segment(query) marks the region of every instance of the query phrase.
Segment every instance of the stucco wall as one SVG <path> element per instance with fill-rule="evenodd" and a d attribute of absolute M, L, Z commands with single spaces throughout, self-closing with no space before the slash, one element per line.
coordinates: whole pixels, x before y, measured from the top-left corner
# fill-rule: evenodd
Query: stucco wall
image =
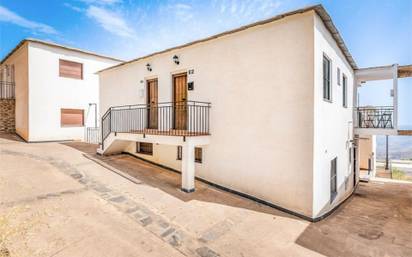
<path fill-rule="evenodd" d="M 353 187 L 353 178 L 352 167 L 349 161 L 349 153 L 353 136 L 352 109 L 353 111 L 353 86 L 354 76 L 352 68 L 347 62 L 343 54 L 319 17 L 316 14 L 314 36 L 315 47 L 314 58 L 315 90 L 314 94 L 315 104 L 314 118 L 315 122 L 314 129 L 314 161 L 313 165 L 314 175 L 313 185 L 314 189 L 314 203 L 313 216 L 317 217 L 331 209 L 347 196 L 351 191 Z M 332 60 L 332 102 L 323 100 L 323 54 L 325 54 Z M 338 157 L 337 166 L 337 180 L 338 194 L 333 202 L 330 204 L 330 184 L 331 162 L 334 157 Z M 342 73 L 347 76 L 348 81 L 347 108 L 343 107 L 343 97 L 342 82 L 338 86 L 337 79 L 337 68 L 339 67 Z M 347 184 L 345 186 L 345 180 L 347 180 Z"/>
<path fill-rule="evenodd" d="M 366 171 L 369 167 L 369 159 L 371 159 L 371 169 L 373 170 L 374 166 L 375 154 L 375 143 L 376 137 L 374 136 L 361 136 L 359 139 L 359 157 L 360 155 L 359 161 L 359 165 L 360 169 L 365 169 Z"/>
<path fill-rule="evenodd" d="M 169 52 L 103 72 L 100 77 L 100 90 L 101 112 L 105 112 L 110 106 L 129 104 L 145 103 L 145 80 L 157 77 L 159 85 L 159 102 L 168 102 L 172 100 L 172 74 L 193 69 L 195 74 L 188 75 L 188 81 L 194 81 L 194 91 L 189 91 L 189 100 L 211 102 L 211 143 L 203 148 L 203 164 L 196 164 L 196 175 L 210 181 L 245 193 L 308 216 L 312 216 L 313 130 L 313 49 L 313 26 L 314 12 L 307 12 L 216 39 Z M 141 156 L 180 170 L 180 162 L 176 160 L 176 147 L 155 145 L 153 157 Z M 176 53 L 180 58 L 180 65 L 173 64 L 172 58 Z M 154 71 L 148 73 L 146 66 L 149 61 Z M 130 144 L 129 151 L 134 152 L 134 144 Z"/>
<path fill-rule="evenodd" d="M 84 127 L 61 127 L 60 120 L 60 112 L 61 108 L 77 109 L 83 109 L 85 113 L 85 126 L 94 126 L 94 107 L 89 107 L 89 103 L 98 103 L 98 77 L 95 72 L 118 63 L 115 61 L 85 54 L 79 52 L 53 47 L 38 43 L 30 42 L 29 51 L 29 71 L 30 85 L 29 114 L 30 132 L 29 141 L 74 140 L 84 138 Z M 61 77 L 59 76 L 59 59 L 61 59 L 83 63 L 83 80 Z"/>
<path fill-rule="evenodd" d="M 22 46 L 11 56 L 5 61 L 2 66 L 9 65 L 14 65 L 15 75 L 15 121 L 16 133 L 26 140 L 28 140 L 29 135 L 28 112 L 28 83 L 29 85 L 28 78 L 28 48 L 27 43 Z"/>

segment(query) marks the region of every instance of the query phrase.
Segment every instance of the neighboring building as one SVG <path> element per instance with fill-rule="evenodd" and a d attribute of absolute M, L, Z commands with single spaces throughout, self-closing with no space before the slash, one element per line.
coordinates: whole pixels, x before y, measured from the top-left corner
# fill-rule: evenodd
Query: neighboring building
<path fill-rule="evenodd" d="M 24 39 L 0 62 L 0 98 L 15 99 L 15 130 L 18 135 L 28 142 L 49 141 L 83 139 L 84 135 L 84 126 L 94 126 L 95 120 L 99 117 L 95 117 L 95 111 L 91 108 L 97 108 L 98 100 L 98 77 L 95 73 L 99 70 L 121 63 L 120 60 L 77 49 L 59 45 L 34 39 Z M 8 130 L 14 130 L 8 124 Z"/>
<path fill-rule="evenodd" d="M 358 126 L 363 120 L 354 109 L 357 101 L 356 86 L 359 82 L 356 74 L 359 70 L 344 44 L 329 16 L 320 4 L 284 14 L 205 39 L 152 54 L 100 71 L 100 109 L 102 116 L 102 144 L 98 151 L 101 155 L 126 152 L 141 158 L 182 172 L 182 191 L 194 191 L 194 176 L 310 220 L 320 220 L 351 195 L 359 178 L 357 142 Z M 391 129 L 381 127 L 377 130 L 383 133 L 397 129 L 394 119 Z M 374 129 L 364 129 L 360 126 L 361 133 L 375 133 Z M 389 67 L 390 71 L 398 69 L 395 65 Z M 392 77 L 395 85 L 397 77 Z"/>

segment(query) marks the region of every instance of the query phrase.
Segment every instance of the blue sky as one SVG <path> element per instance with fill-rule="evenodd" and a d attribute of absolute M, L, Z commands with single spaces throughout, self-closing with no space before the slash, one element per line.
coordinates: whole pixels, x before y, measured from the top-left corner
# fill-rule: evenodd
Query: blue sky
<path fill-rule="evenodd" d="M 153 0 L 149 1 L 115 0 L 41 0 L 34 1 L 19 0 L 0 0 L 0 58 L 4 57 L 22 38 L 31 37 L 47 40 L 125 59 L 129 59 L 231 29 L 290 10 L 313 4 L 322 3 L 331 16 L 359 67 L 367 67 L 398 63 L 402 65 L 412 64 L 412 0 L 337 0 L 331 1 L 291 0 L 213 0 Z M 412 79 L 401 79 L 400 84 L 400 125 L 412 125 Z M 381 105 L 390 103 L 388 86 L 370 87 L 361 90 L 361 103 Z"/>

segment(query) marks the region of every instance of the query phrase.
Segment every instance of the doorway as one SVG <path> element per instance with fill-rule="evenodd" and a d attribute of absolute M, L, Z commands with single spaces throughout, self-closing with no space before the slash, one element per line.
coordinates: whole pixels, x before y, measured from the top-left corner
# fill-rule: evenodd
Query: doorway
<path fill-rule="evenodd" d="M 177 130 L 187 130 L 187 113 L 188 115 L 187 106 L 187 75 L 188 74 L 184 73 L 173 75 L 173 111 L 174 109 L 173 118 L 174 116 L 173 128 Z"/>
<path fill-rule="evenodd" d="M 148 126 L 149 129 L 157 129 L 158 127 L 158 83 L 157 79 L 147 80 L 147 102 L 148 110 L 147 114 Z"/>

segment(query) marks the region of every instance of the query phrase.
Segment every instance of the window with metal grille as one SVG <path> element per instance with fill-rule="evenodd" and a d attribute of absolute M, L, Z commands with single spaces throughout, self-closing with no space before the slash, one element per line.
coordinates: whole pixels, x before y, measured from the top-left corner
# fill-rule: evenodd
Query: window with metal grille
<path fill-rule="evenodd" d="M 81 63 L 70 61 L 60 59 L 59 62 L 59 76 L 62 77 L 78 79 L 82 80 L 83 78 L 83 64 Z"/>
<path fill-rule="evenodd" d="M 196 147 L 195 148 L 195 162 L 200 163 L 202 163 L 202 148 Z"/>
<path fill-rule="evenodd" d="M 330 202 L 332 203 L 335 198 L 337 194 L 337 157 L 335 157 L 331 162 L 331 166 L 330 175 L 331 173 L 330 182 Z"/>
<path fill-rule="evenodd" d="M 153 145 L 152 143 L 138 142 L 136 144 L 136 152 L 142 154 L 152 155 L 153 153 Z"/>
<path fill-rule="evenodd" d="M 332 100 L 331 93 L 331 62 L 329 58 L 325 55 L 323 55 L 323 96 L 324 100 L 330 101 Z"/>
<path fill-rule="evenodd" d="M 177 146 L 177 160 L 182 160 L 182 146 Z"/>
<path fill-rule="evenodd" d="M 342 98 L 343 107 L 347 108 L 347 78 L 343 73 L 342 89 L 343 99 Z"/>
<path fill-rule="evenodd" d="M 61 127 L 83 127 L 84 125 L 84 110 L 80 109 L 61 109 Z"/>

